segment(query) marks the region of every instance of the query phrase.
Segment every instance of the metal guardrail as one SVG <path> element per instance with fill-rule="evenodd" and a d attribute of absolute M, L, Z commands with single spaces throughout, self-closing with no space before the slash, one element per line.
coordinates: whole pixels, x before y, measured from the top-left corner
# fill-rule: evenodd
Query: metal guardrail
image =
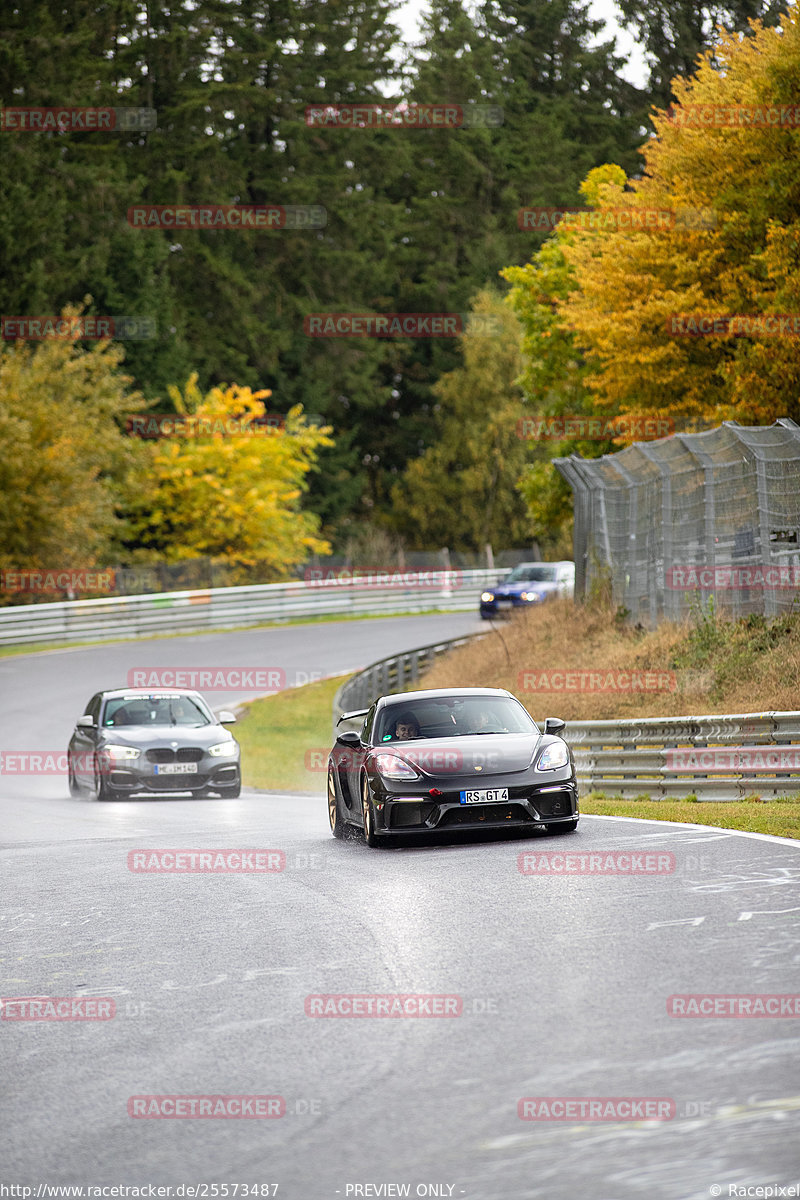
<path fill-rule="evenodd" d="M 354 583 L 335 580 L 306 581 L 36 604 L 0 608 L 0 646 L 58 642 L 113 640 L 248 626 L 274 621 L 317 616 L 383 615 L 438 610 L 463 611 L 477 608 L 481 590 L 508 574 L 508 569 L 482 569 L 427 572 L 428 582 L 412 582 L 427 574 L 411 568 L 405 575 L 413 581 L 404 587 L 400 571 L 388 582 Z"/>
<path fill-rule="evenodd" d="M 753 794 L 767 800 L 800 793 L 800 712 L 763 712 L 740 714 L 568 722 L 563 735 L 574 753 L 580 794 L 601 791 L 626 798 L 676 799 L 694 794 L 701 801 L 733 801 Z M 438 656 L 472 639 L 464 636 L 378 661 L 346 681 L 337 692 L 333 703 L 333 729 L 335 738 L 338 720 L 344 712 L 368 708 L 378 696 L 414 688 Z"/>
<path fill-rule="evenodd" d="M 755 794 L 764 799 L 800 794 L 800 712 L 762 712 L 730 715 L 712 715 L 665 718 L 568 722 L 564 735 L 573 750 L 581 793 L 601 791 L 631 799 L 645 794 L 652 799 L 675 799 L 694 793 L 700 801 L 731 801 Z"/>

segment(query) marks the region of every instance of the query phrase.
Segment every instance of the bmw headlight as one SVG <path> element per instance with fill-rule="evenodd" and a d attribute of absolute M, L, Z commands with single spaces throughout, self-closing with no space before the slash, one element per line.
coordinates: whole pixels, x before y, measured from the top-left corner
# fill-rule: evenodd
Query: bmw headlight
<path fill-rule="evenodd" d="M 492 602 L 495 598 L 494 593 L 490 592 L 483 592 L 481 595 L 481 602 Z"/>
<path fill-rule="evenodd" d="M 142 752 L 137 748 L 129 747 L 121 745 L 112 744 L 108 744 L 101 748 L 101 753 L 105 753 L 109 757 L 117 761 L 133 760 L 139 757 Z"/>
<path fill-rule="evenodd" d="M 543 771 L 556 769 L 568 765 L 569 761 L 569 751 L 565 742 L 560 740 L 547 746 L 541 754 L 536 765 L 536 769 Z"/>
<path fill-rule="evenodd" d="M 211 756 L 220 757 L 229 756 L 233 756 L 237 753 L 238 743 L 232 739 L 228 741 L 222 742 L 209 747 L 208 752 Z"/>
<path fill-rule="evenodd" d="M 385 778 L 392 780 L 412 780 L 420 778 L 419 773 L 404 760 L 393 754 L 382 753 L 375 756 L 375 765 L 379 773 Z"/>

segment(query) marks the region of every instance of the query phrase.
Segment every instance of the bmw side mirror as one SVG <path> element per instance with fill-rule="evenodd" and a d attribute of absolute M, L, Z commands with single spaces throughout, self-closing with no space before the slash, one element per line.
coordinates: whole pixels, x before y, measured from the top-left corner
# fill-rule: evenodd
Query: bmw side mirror
<path fill-rule="evenodd" d="M 78 718 L 76 724 L 76 728 L 82 728 L 84 729 L 95 728 L 95 723 L 94 719 L 91 715 L 85 714 Z"/>
<path fill-rule="evenodd" d="M 544 731 L 545 735 L 559 735 L 565 728 L 565 722 L 561 719 L 553 717 L 549 717 L 545 720 Z"/>
<path fill-rule="evenodd" d="M 218 722 L 225 725 L 235 723 L 237 719 L 234 713 L 227 710 L 221 710 L 218 714 Z"/>
<path fill-rule="evenodd" d="M 360 735 L 354 731 L 346 731 L 337 735 L 336 740 L 337 744 L 345 746 L 360 746 L 361 742 Z"/>

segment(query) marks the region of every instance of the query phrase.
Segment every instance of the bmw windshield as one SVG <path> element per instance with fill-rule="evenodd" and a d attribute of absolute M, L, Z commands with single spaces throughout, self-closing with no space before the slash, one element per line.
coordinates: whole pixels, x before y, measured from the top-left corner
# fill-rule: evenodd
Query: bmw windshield
<path fill-rule="evenodd" d="M 214 723 L 211 715 L 196 699 L 185 696 L 136 696 L 111 697 L 106 703 L 102 723 L 103 727 L 134 726 L 182 726 L 200 727 Z"/>

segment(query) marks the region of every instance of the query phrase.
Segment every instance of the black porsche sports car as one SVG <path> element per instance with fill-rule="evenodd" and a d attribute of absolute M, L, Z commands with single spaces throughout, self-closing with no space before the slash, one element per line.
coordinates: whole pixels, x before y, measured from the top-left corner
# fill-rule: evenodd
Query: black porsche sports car
<path fill-rule="evenodd" d="M 549 717 L 542 732 L 519 701 L 509 692 L 501 689 L 465 688 L 416 691 L 381 697 L 367 711 L 344 714 L 339 723 L 364 717 L 360 730 L 340 733 L 329 756 L 327 783 L 329 820 L 333 836 L 342 838 L 348 826 L 362 827 L 368 845 L 375 847 L 394 836 L 459 828 L 474 829 L 543 825 L 568 832 L 577 828 L 579 814 L 576 776 L 572 753 L 560 734 L 565 722 Z"/>
<path fill-rule="evenodd" d="M 236 721 L 234 714 L 223 710 L 216 717 L 198 692 L 174 689 L 152 692 L 142 688 L 125 688 L 97 693 L 87 704 L 84 714 L 79 718 L 68 747 L 69 788 L 73 797 L 87 791 L 98 800 L 112 800 L 136 793 L 192 793 L 199 796 L 214 793 L 224 797 L 237 797 L 241 791 L 240 746 L 225 726 Z"/>

